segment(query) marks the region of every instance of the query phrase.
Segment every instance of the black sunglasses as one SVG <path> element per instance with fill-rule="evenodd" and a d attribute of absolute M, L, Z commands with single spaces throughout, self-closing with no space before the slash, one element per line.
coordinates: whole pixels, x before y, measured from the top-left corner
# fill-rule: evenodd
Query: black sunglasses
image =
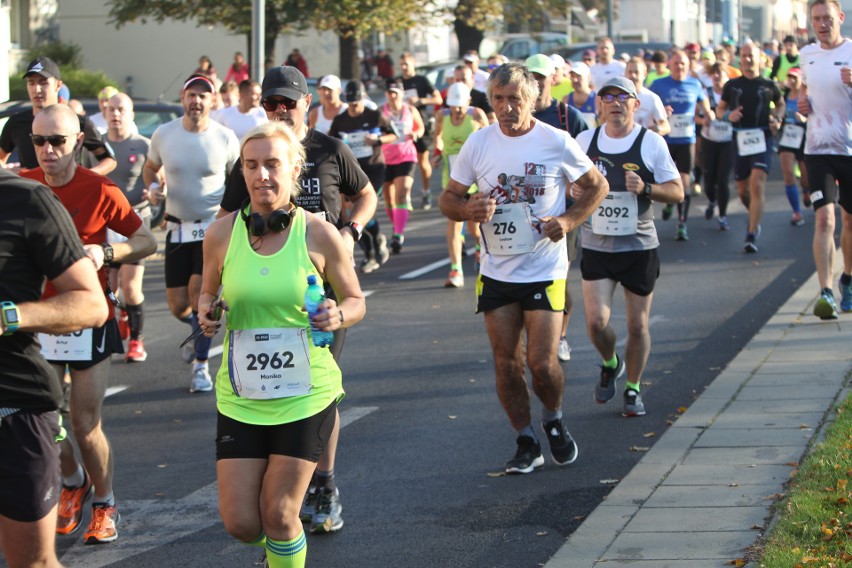
<path fill-rule="evenodd" d="M 299 98 L 296 100 L 281 96 L 275 96 L 273 97 L 269 97 L 261 101 L 261 106 L 268 112 L 274 112 L 282 105 L 288 110 L 293 110 L 297 106 Z"/>
<path fill-rule="evenodd" d="M 52 135 L 46 136 L 30 134 L 31 140 L 34 146 L 41 147 L 48 143 L 53 147 L 59 147 L 65 144 L 69 136 L 65 135 Z"/>
<path fill-rule="evenodd" d="M 603 102 L 610 103 L 617 99 L 620 103 L 626 103 L 629 99 L 634 98 L 632 95 L 625 93 L 614 94 L 608 93 L 600 96 Z"/>

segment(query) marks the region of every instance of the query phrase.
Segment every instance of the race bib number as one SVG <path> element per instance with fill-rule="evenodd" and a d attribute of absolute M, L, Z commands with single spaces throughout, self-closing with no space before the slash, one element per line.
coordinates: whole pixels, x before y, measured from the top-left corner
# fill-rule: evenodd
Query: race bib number
<path fill-rule="evenodd" d="M 216 218 L 212 218 L 204 221 L 194 222 L 186 221 L 179 223 L 169 223 L 169 228 L 171 232 L 171 244 L 198 242 L 203 240 L 207 229 L 213 222 Z"/>
<path fill-rule="evenodd" d="M 373 148 L 367 144 L 367 138 L 368 132 L 364 131 L 350 132 L 343 141 L 348 145 L 357 159 L 370 158 L 373 154 Z"/>
<path fill-rule="evenodd" d="M 725 142 L 730 142 L 733 137 L 733 128 L 730 122 L 718 120 L 713 120 L 707 129 L 708 137 L 709 140 L 720 143 Z"/>
<path fill-rule="evenodd" d="M 240 397 L 256 400 L 276 399 L 309 394 L 312 388 L 309 349 L 307 329 L 293 328 L 259 328 L 261 329 L 235 330 L 230 332 L 229 343 L 228 372 L 234 394 Z"/>
<path fill-rule="evenodd" d="M 418 98 L 419 100 L 417 88 L 413 89 L 408 89 L 404 91 L 404 99 L 407 103 L 416 98 Z"/>
<path fill-rule="evenodd" d="M 628 191 L 611 191 L 605 198 L 592 218 L 592 230 L 594 234 L 604 236 L 620 236 L 636 234 L 638 225 L 638 202 L 636 194 Z"/>
<path fill-rule="evenodd" d="M 669 119 L 671 127 L 670 137 L 675 138 L 692 138 L 695 134 L 695 129 L 694 114 L 682 113 L 680 114 L 673 114 Z"/>
<path fill-rule="evenodd" d="M 490 254 L 506 256 L 527 253 L 532 251 L 535 243 L 528 204 L 524 202 L 498 205 L 491 220 L 481 225 L 481 230 Z"/>
<path fill-rule="evenodd" d="M 782 136 L 779 142 L 780 146 L 788 148 L 800 148 L 805 134 L 805 130 L 803 126 L 792 124 L 786 124 L 783 128 Z"/>
<path fill-rule="evenodd" d="M 406 122 L 401 119 L 397 119 L 393 118 L 391 121 L 391 127 L 398 137 L 394 144 L 405 144 L 407 140 Z"/>
<path fill-rule="evenodd" d="M 587 125 L 591 129 L 597 128 L 597 117 L 595 113 L 581 113 Z"/>
<path fill-rule="evenodd" d="M 766 142 L 764 133 L 762 129 L 749 129 L 737 131 L 737 142 L 738 152 L 740 156 L 749 156 L 761 153 L 767 151 Z"/>
<path fill-rule="evenodd" d="M 54 335 L 43 333 L 38 333 L 38 338 L 41 344 L 41 354 L 49 361 L 92 361 L 93 332 L 90 328 L 71 333 L 60 335 Z M 100 351 L 102 354 L 105 347 L 105 333 L 100 346 Z"/>

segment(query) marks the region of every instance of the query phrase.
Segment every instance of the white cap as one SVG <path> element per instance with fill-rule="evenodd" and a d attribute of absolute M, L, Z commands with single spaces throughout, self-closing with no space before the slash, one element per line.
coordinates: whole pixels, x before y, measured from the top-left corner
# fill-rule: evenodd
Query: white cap
<path fill-rule="evenodd" d="M 564 59 L 558 54 L 554 53 L 549 56 L 554 65 L 556 69 L 563 69 L 566 63 Z"/>
<path fill-rule="evenodd" d="M 467 106 L 469 103 L 471 94 L 470 90 L 466 84 L 457 82 L 450 85 L 447 94 L 446 104 L 451 107 Z"/>
<path fill-rule="evenodd" d="M 322 78 L 319 84 L 320 88 L 326 87 L 332 90 L 339 90 L 342 88 L 340 78 L 335 75 L 327 75 Z"/>
<path fill-rule="evenodd" d="M 590 78 L 590 69 L 588 65 L 581 61 L 579 62 L 571 62 L 571 68 L 570 73 L 576 74 L 582 77 Z"/>

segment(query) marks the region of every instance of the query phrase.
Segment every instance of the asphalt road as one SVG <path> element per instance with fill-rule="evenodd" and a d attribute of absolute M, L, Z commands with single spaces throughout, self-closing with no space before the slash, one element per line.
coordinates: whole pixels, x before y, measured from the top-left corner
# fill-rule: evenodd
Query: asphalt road
<path fill-rule="evenodd" d="M 308 566 L 352 568 L 388 566 L 533 568 L 544 564 L 619 480 L 624 477 L 673 420 L 704 389 L 813 270 L 810 249 L 814 215 L 808 210 L 805 227 L 792 227 L 781 183 L 770 184 L 759 254 L 744 254 L 745 213 L 738 203 L 730 207 L 731 232 L 723 233 L 703 218 L 704 197 L 695 199 L 689 242 L 674 242 L 674 221 L 660 222 L 662 270 L 652 311 L 652 353 L 642 386 L 648 416 L 630 419 L 620 417 L 620 400 L 601 406 L 592 400 L 600 362 L 586 337 L 578 268 L 568 278 L 576 307 L 569 331 L 573 359 L 566 364 L 565 422 L 580 446 L 577 463 L 561 468 L 550 463 L 531 475 L 509 477 L 498 474 L 515 451 L 514 435 L 494 393 L 492 360 L 481 316 L 475 316 L 473 259 L 465 259 L 466 286 L 460 290 L 442 288 L 449 266 L 426 267 L 445 260 L 444 221 L 437 210 L 414 212 L 404 250 L 377 272 L 362 276 L 362 287 L 368 294 L 366 319 L 348 332 L 342 363 L 347 396 L 340 407 L 344 422 L 336 472 L 344 509 L 345 526 L 337 535 L 308 537 Z M 177 346 L 190 330 L 169 315 L 164 299 L 161 261 L 150 262 L 146 282 L 146 345 L 150 357 L 144 364 L 113 364 L 112 391 L 104 406 L 105 428 L 115 452 L 115 491 L 122 516 L 119 541 L 102 547 L 83 546 L 80 534 L 56 539 L 65 566 L 200 567 L 252 566 L 263 554 L 228 537 L 218 516 L 214 450 L 215 402 L 212 394 L 188 394 L 190 371 L 180 360 Z M 614 320 L 623 354 L 624 317 L 618 289 Z"/>

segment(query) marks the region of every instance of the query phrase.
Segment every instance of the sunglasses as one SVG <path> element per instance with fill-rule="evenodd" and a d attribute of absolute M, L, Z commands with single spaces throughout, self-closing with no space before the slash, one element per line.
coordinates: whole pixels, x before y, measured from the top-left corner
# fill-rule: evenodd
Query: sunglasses
<path fill-rule="evenodd" d="M 269 97 L 261 101 L 261 106 L 268 112 L 275 112 L 282 104 L 287 110 L 291 110 L 295 109 L 300 99 L 296 100 L 281 96 L 275 96 L 273 97 Z"/>
<path fill-rule="evenodd" d="M 631 95 L 626 93 L 622 93 L 616 94 L 607 93 L 600 96 L 603 102 L 608 103 L 612 103 L 617 99 L 620 103 L 625 103 L 632 98 L 635 98 Z"/>
<path fill-rule="evenodd" d="M 30 134 L 31 140 L 34 146 L 41 147 L 48 143 L 53 147 L 59 147 L 64 145 L 69 137 L 66 135 L 52 135 L 46 136 Z"/>

